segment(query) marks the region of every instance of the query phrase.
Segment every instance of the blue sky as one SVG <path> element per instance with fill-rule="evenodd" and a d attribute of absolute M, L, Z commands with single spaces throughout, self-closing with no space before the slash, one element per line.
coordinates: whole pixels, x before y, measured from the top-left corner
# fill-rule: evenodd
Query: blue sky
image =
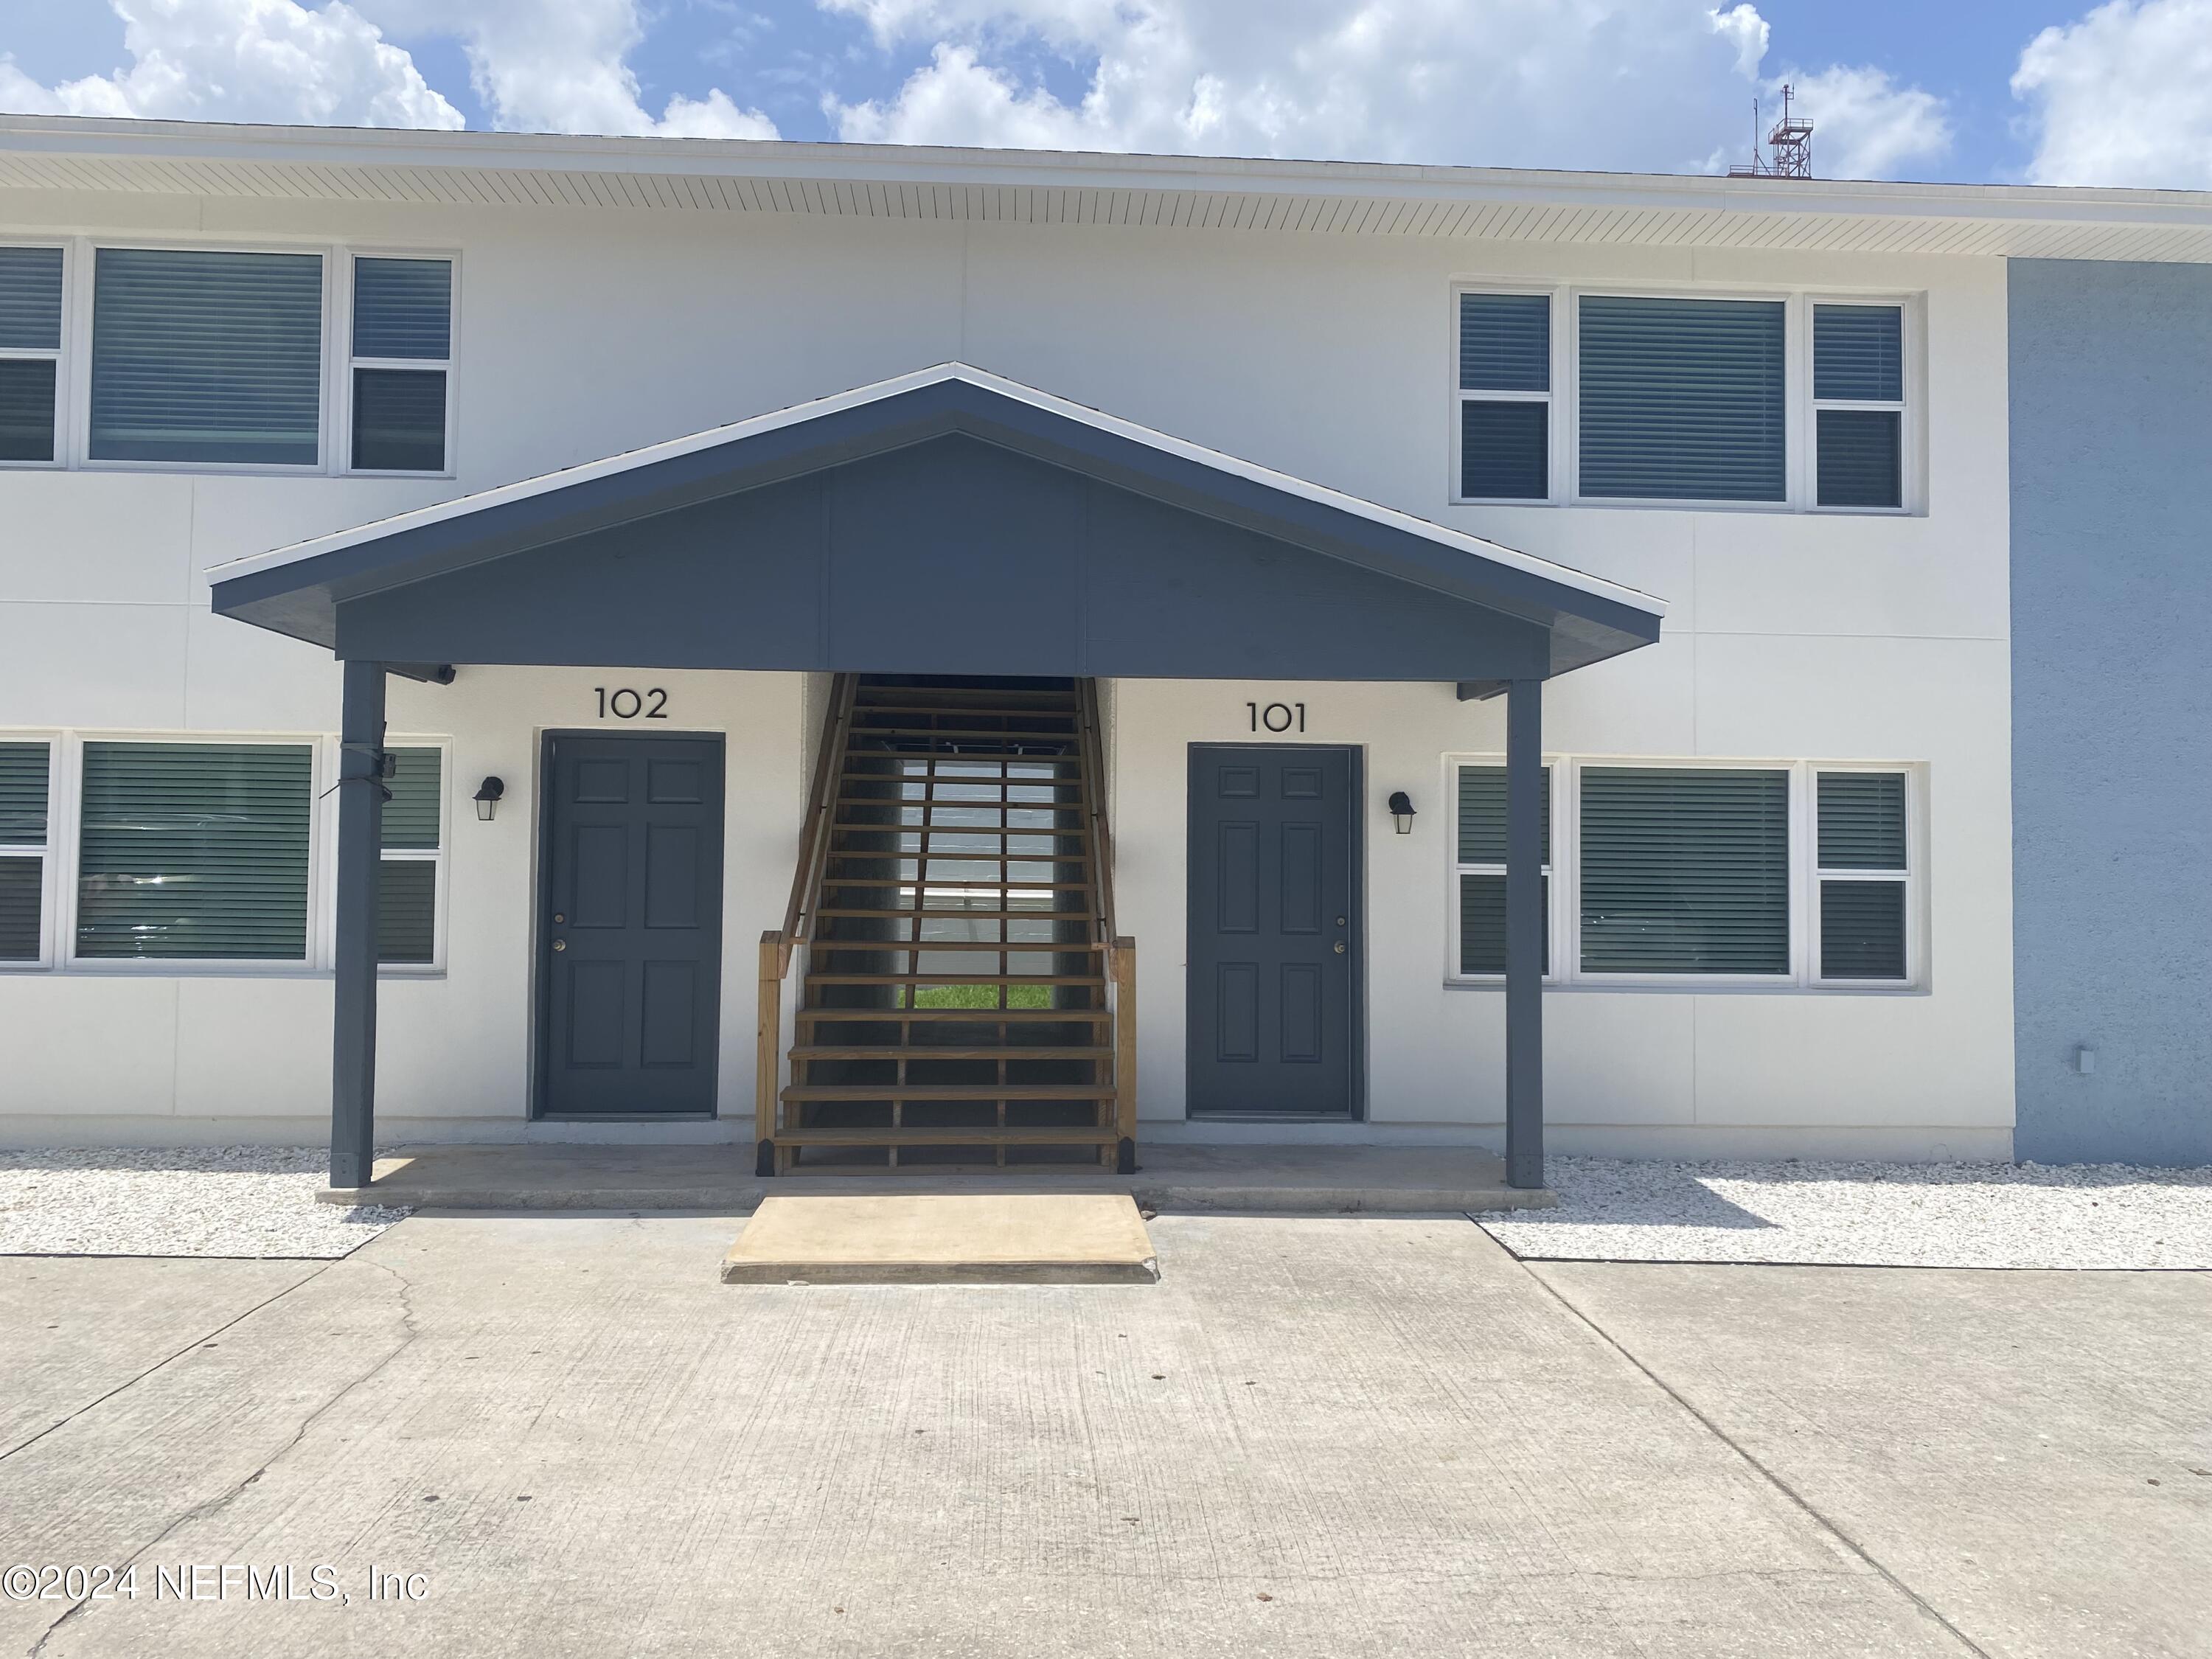
<path fill-rule="evenodd" d="M 1815 167 L 1822 174 L 2212 187 L 2212 0 L 15 0 L 0 17 L 0 109 L 232 119 L 1130 149 L 1672 171 L 1715 170 L 1748 151 L 1753 100 L 1793 79 L 1816 126 Z"/>

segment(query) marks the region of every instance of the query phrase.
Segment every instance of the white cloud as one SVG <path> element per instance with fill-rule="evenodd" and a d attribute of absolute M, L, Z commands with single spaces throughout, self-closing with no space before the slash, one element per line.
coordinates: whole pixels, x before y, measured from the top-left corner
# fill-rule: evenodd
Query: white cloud
<path fill-rule="evenodd" d="M 642 106 L 639 81 L 625 60 L 643 36 L 637 0 L 356 0 L 392 33 L 411 37 L 438 35 L 459 39 L 467 52 L 475 88 L 501 129 L 554 132 L 773 139 L 777 134 L 772 120 L 757 110 L 741 109 L 718 88 L 699 100 L 676 94 L 657 118 Z"/>
<path fill-rule="evenodd" d="M 1932 161 L 1949 153 L 1953 131 L 1942 100 L 1920 88 L 1898 87 L 1886 72 L 1871 67 L 1835 67 L 1813 73 L 1793 72 L 1767 82 L 1771 113 L 1779 109 L 1779 90 L 1785 82 L 1794 88 L 1796 112 L 1814 121 L 1813 165 L 1817 176 L 1874 179 L 1899 176 L 1911 163 Z"/>
<path fill-rule="evenodd" d="M 2026 46 L 2011 83 L 2014 94 L 2031 105 L 2038 145 L 2028 174 L 2037 183 L 2212 188 L 2212 0 L 2111 0 L 2069 25 L 2045 28 Z"/>
<path fill-rule="evenodd" d="M 1274 0 L 1258 14 L 1248 0 L 817 0 L 825 9 L 863 19 L 884 48 L 928 47 L 930 57 L 891 96 L 850 103 L 828 93 L 823 103 L 840 136 L 850 140 L 1237 154 L 1574 167 L 1699 169 L 1744 158 L 1749 96 L 1759 85 L 1769 27 L 1751 3 L 1718 9 L 1693 0 Z M 1939 100 L 1871 70 L 1830 69 L 1802 78 L 1832 103 L 1833 147 L 1834 171 L 1880 173 L 1941 153 L 1948 140 Z M 1079 97 L 1063 98 L 1017 66 L 1042 52 L 1063 59 L 1089 81 Z"/>
<path fill-rule="evenodd" d="M 386 42 L 376 27 L 342 0 L 310 10 L 289 0 L 112 0 L 123 22 L 130 66 L 46 88 L 0 58 L 0 106 L 21 112 L 265 122 L 442 128 L 461 127 L 462 114 L 426 83 L 407 53 Z"/>

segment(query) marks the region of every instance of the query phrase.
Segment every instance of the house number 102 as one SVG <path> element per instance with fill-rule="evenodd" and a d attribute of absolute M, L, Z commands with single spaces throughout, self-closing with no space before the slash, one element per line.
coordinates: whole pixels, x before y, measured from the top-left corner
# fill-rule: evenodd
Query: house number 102
<path fill-rule="evenodd" d="M 1306 730 L 1306 705 L 1302 702 L 1292 704 L 1272 702 L 1263 706 L 1256 702 L 1247 702 L 1251 730 L 1280 733 L 1294 729 L 1302 733 Z"/>
<path fill-rule="evenodd" d="M 667 693 L 664 689 L 650 688 L 641 692 L 636 689 L 598 687 L 594 690 L 598 699 L 598 714 L 599 718 L 665 720 Z"/>

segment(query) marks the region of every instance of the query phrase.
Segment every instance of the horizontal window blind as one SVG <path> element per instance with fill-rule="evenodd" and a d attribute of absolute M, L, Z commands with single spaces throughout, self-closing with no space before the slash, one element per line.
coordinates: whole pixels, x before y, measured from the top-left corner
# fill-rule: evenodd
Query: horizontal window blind
<path fill-rule="evenodd" d="M 0 350 L 56 350 L 59 349 L 63 299 L 63 251 L 58 247 L 0 246 Z"/>
<path fill-rule="evenodd" d="M 1814 307 L 1814 397 L 1823 400 L 1898 402 L 1903 399 L 1901 307 L 1894 306 L 1817 305 Z"/>
<path fill-rule="evenodd" d="M 355 357 L 445 360 L 450 356 L 451 262 L 441 259 L 363 258 L 355 260 L 352 354 Z"/>
<path fill-rule="evenodd" d="M 1466 975 L 1503 975 L 1506 970 L 1505 916 L 1505 877 L 1500 873 L 1463 872 L 1460 878 L 1461 927 L 1460 973 Z M 1549 927 L 1543 928 L 1540 972 L 1550 973 Z M 1545 915 L 1550 915 L 1550 876 L 1543 878 Z"/>
<path fill-rule="evenodd" d="M 44 847 L 47 838 L 51 745 L 44 742 L 0 742 L 0 847 Z"/>
<path fill-rule="evenodd" d="M 1460 388 L 1468 391 L 1545 392 L 1550 390 L 1551 301 L 1548 295 L 1470 293 L 1460 295 Z"/>
<path fill-rule="evenodd" d="M 353 377 L 354 399 L 351 465 L 359 471 L 439 471 L 444 469 L 447 416 L 447 377 L 443 369 L 423 371 L 356 368 Z"/>
<path fill-rule="evenodd" d="M 1590 295 L 1579 300 L 1580 492 L 1584 496 L 1629 499 L 1782 501 L 1786 492 L 1785 307 L 1781 301 L 1664 299 Z"/>
<path fill-rule="evenodd" d="M 383 805 L 381 845 L 384 850 L 434 850 L 439 847 L 441 820 L 441 753 L 434 747 L 402 747 L 392 749 L 395 772 L 386 786 L 390 797 Z"/>
<path fill-rule="evenodd" d="M 1775 769 L 1587 768 L 1581 774 L 1581 948 L 1583 969 L 1592 972 L 1638 974 L 1783 975 L 1790 971 L 1789 773 Z"/>
<path fill-rule="evenodd" d="M 51 358 L 0 358 L 0 461 L 50 461 L 54 459 L 57 360 Z"/>
<path fill-rule="evenodd" d="M 313 767 L 311 749 L 305 744 L 225 744 L 92 742 L 84 745 L 76 950 L 85 957 L 298 961 L 306 956 Z"/>
<path fill-rule="evenodd" d="M 1824 880 L 1820 888 L 1820 970 L 1823 979 L 1901 981 L 1906 977 L 1905 942 L 1906 884 L 1901 881 Z"/>
<path fill-rule="evenodd" d="M 1902 504 L 1901 413 L 1894 410 L 1820 409 L 1816 414 L 1817 445 L 1817 501 L 1823 507 L 1897 507 Z"/>
<path fill-rule="evenodd" d="M 1903 772 L 1821 772 L 1817 782 L 1818 861 L 1823 869 L 1904 871 L 1907 862 L 1906 777 Z"/>
<path fill-rule="evenodd" d="M 1506 857 L 1507 771 L 1503 766 L 1467 766 L 1458 768 L 1458 861 L 1462 864 L 1503 864 Z M 1541 769 L 1541 863 L 1551 863 L 1551 774 L 1549 767 Z"/>
<path fill-rule="evenodd" d="M 51 745 L 45 743 L 0 742 L 0 848 L 42 848 L 47 842 Z M 45 858 L 40 853 L 0 854 L 0 962 L 36 962 L 41 954 Z"/>
<path fill-rule="evenodd" d="M 379 961 L 385 963 L 422 964 L 434 961 L 436 862 L 426 860 L 387 860 L 380 866 L 379 890 L 378 940 Z"/>
<path fill-rule="evenodd" d="M 322 262 L 317 255 L 103 248 L 95 256 L 89 453 L 94 459 L 312 465 L 318 460 L 321 375 Z"/>
<path fill-rule="evenodd" d="M 1549 496 L 1550 403 L 1543 400 L 1490 401 L 1468 399 L 1462 402 L 1461 495 L 1474 499 L 1544 500 Z"/>
<path fill-rule="evenodd" d="M 0 962 L 38 962 L 40 955 L 45 860 L 41 857 L 0 854 Z"/>

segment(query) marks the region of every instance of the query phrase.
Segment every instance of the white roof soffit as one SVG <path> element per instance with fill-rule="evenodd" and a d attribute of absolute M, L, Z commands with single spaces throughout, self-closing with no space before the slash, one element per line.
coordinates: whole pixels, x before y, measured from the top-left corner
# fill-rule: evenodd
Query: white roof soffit
<path fill-rule="evenodd" d="M 204 574 L 210 584 L 307 560 L 351 546 L 805 422 L 946 380 L 961 380 L 1099 430 L 1432 542 L 1437 544 L 1661 617 L 1666 614 L 1666 601 L 1635 589 L 1200 446 L 960 362 L 948 362 L 738 422 L 432 505 L 298 544 L 238 558 L 211 567 Z"/>
<path fill-rule="evenodd" d="M 2212 262 L 2212 192 L 1731 178 L 827 143 L 282 127 L 0 114 L 0 191 L 130 192 L 173 196 L 851 217 L 1125 226 L 1543 242 Z M 18 202 L 9 210 L 17 222 L 43 222 Z"/>

